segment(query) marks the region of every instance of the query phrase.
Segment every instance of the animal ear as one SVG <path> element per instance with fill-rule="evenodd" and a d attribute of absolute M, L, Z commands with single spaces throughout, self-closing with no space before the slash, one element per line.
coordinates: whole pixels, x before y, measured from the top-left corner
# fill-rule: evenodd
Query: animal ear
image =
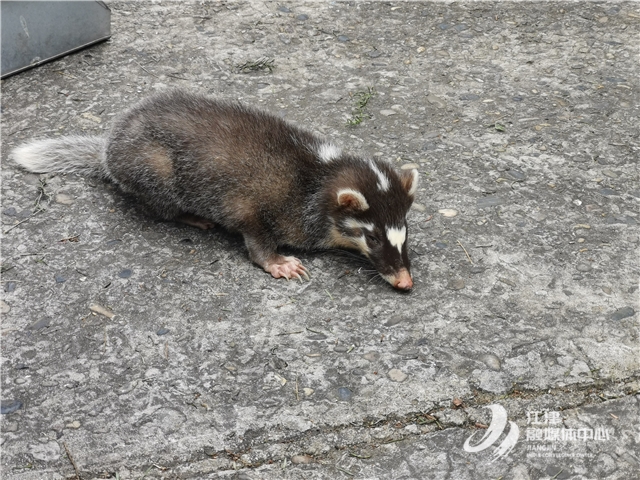
<path fill-rule="evenodd" d="M 363 194 L 356 190 L 348 188 L 344 188 L 337 191 L 337 202 L 340 207 L 353 211 L 361 212 L 366 211 L 369 207 L 368 203 L 366 199 Z"/>
<path fill-rule="evenodd" d="M 408 195 L 412 197 L 415 196 L 419 182 L 419 173 L 417 169 L 410 169 L 412 170 L 402 172 L 401 177 L 402 184 L 404 188 Z"/>

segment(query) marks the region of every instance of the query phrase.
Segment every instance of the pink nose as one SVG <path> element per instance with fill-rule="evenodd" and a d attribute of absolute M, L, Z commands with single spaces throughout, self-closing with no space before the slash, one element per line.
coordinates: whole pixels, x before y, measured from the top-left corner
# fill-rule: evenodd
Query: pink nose
<path fill-rule="evenodd" d="M 410 273 L 406 270 L 403 269 L 396 275 L 393 284 L 394 288 L 407 291 L 412 289 L 413 283 Z"/>

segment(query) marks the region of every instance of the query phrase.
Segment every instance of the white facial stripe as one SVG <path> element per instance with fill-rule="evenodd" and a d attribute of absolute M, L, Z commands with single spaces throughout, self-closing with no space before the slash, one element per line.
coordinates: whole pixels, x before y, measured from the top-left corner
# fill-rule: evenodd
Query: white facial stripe
<path fill-rule="evenodd" d="M 417 169 L 412 169 L 411 172 L 413 178 L 411 186 L 408 192 L 409 197 L 410 196 L 414 196 L 417 190 L 418 185 L 419 181 L 419 173 Z"/>
<path fill-rule="evenodd" d="M 324 142 L 318 146 L 317 153 L 321 161 L 327 163 L 340 157 L 341 153 L 341 149 L 333 144 L 328 142 Z"/>
<path fill-rule="evenodd" d="M 359 250 L 364 254 L 368 256 L 370 252 L 370 248 L 368 246 L 364 235 L 363 235 L 359 237 L 350 237 L 356 245 Z"/>
<path fill-rule="evenodd" d="M 344 225 L 348 228 L 353 229 L 365 229 L 371 232 L 373 231 L 374 227 L 375 226 L 371 223 L 367 223 L 358 221 L 358 220 L 352 218 L 348 218 L 344 221 Z"/>
<path fill-rule="evenodd" d="M 396 247 L 401 254 L 402 252 L 402 248 L 404 243 L 406 239 L 406 227 L 404 226 L 399 229 L 395 227 L 386 227 L 386 231 L 387 237 L 391 245 Z"/>
<path fill-rule="evenodd" d="M 372 170 L 375 174 L 378 179 L 377 187 L 378 185 L 379 190 L 384 191 L 388 191 L 390 187 L 390 182 L 388 178 L 377 166 L 372 160 L 369 160 L 369 165 Z"/>

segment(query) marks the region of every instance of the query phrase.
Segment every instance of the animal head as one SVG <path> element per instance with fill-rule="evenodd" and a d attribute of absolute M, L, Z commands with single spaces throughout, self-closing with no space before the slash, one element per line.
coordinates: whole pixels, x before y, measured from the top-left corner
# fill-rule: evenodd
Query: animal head
<path fill-rule="evenodd" d="M 384 161 L 360 160 L 349 164 L 334 181 L 330 190 L 330 214 L 333 224 L 331 235 L 332 246 L 357 250 L 371 261 L 381 277 L 397 289 L 410 290 L 413 286 L 407 249 L 408 228 L 406 218 L 416 193 L 419 175 L 417 170 L 398 171 Z"/>

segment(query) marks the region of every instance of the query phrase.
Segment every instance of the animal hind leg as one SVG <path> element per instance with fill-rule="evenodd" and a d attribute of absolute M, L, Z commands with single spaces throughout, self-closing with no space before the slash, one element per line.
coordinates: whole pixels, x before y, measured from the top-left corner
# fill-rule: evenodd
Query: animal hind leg
<path fill-rule="evenodd" d="M 186 213 L 178 215 L 175 219 L 175 221 L 179 222 L 195 227 L 205 230 L 212 229 L 215 225 L 215 223 L 203 217 L 197 215 Z"/>

